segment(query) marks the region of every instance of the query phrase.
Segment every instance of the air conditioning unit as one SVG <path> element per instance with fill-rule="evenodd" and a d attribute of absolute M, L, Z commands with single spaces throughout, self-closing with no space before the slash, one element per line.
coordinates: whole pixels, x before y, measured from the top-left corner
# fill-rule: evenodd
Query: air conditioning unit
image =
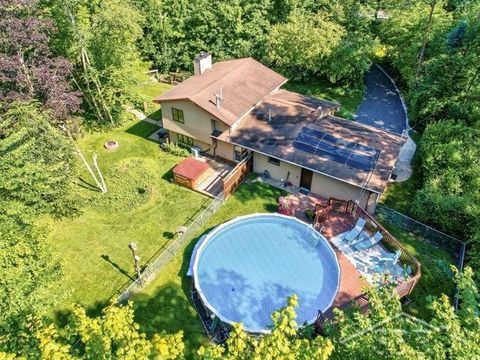
<path fill-rule="evenodd" d="M 200 156 L 201 149 L 199 148 L 200 147 L 195 146 L 191 147 L 191 151 L 192 155 L 196 158 L 199 158 Z"/>

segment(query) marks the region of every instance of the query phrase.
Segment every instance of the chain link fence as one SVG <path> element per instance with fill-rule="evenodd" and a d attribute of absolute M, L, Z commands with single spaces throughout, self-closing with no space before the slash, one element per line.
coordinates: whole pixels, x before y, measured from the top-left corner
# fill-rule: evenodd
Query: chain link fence
<path fill-rule="evenodd" d="M 141 272 L 141 276 L 126 287 L 117 298 L 117 302 L 122 303 L 128 300 L 133 295 L 139 292 L 147 285 L 154 280 L 161 269 L 177 254 L 184 249 L 188 243 L 198 232 L 203 225 L 210 219 L 213 214 L 217 212 L 224 203 L 223 194 L 213 199 L 213 201 L 202 211 L 195 217 L 190 220 L 181 228 L 181 232 L 177 235 L 167 247 L 160 249 L 158 253 L 154 255 Z"/>
<path fill-rule="evenodd" d="M 437 247 L 449 253 L 455 261 L 456 267 L 461 271 L 463 270 L 465 254 L 466 244 L 462 241 L 422 223 L 392 209 L 380 204 L 378 204 L 375 210 L 375 217 L 382 222 L 388 223 L 416 235 L 420 238 L 431 243 Z M 458 306 L 458 298 L 456 293 L 453 301 L 456 309 Z"/>

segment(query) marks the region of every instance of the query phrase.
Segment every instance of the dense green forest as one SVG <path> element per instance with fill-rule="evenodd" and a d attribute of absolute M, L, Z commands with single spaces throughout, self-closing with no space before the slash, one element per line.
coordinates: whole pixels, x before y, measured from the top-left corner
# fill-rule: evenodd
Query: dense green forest
<path fill-rule="evenodd" d="M 64 328 L 57 328 L 45 314 L 47 309 L 58 304 L 69 290 L 64 288 L 61 264 L 51 255 L 59 250 L 44 241 L 49 230 L 37 220 L 46 217 L 59 219 L 77 216 L 81 208 L 75 188 L 79 170 L 76 153 L 76 140 L 86 132 L 95 132 L 120 125 L 129 119 L 128 107 L 143 108 L 146 101 L 138 87 L 148 80 L 147 70 L 158 69 L 160 73 L 192 71 L 192 58 L 201 51 L 209 51 L 216 61 L 233 58 L 252 56 L 290 78 L 299 81 L 320 81 L 336 86 L 361 87 L 365 73 L 373 63 L 381 63 L 390 71 L 404 92 L 409 110 L 410 125 L 420 138 L 418 159 L 409 215 L 468 242 L 467 263 L 473 270 L 480 267 L 480 4 L 478 0 L 344 0 L 340 1 L 308 0 L 93 0 L 0 0 L 0 358 L 87 358 L 92 359 L 183 358 L 182 334 L 165 334 L 160 328 L 157 335 L 149 337 L 137 330 L 131 307 L 108 306 L 98 318 L 89 317 L 81 307 L 76 307 Z M 198 350 L 199 357 L 207 359 L 282 358 L 286 359 L 337 358 L 371 359 L 379 349 L 391 359 L 432 358 L 464 359 L 479 356 L 480 331 L 479 276 L 467 268 L 464 275 L 455 275 L 461 301 L 460 309 L 454 313 L 447 297 L 431 300 L 432 319 L 429 324 L 444 329 L 430 334 L 427 340 L 395 332 L 394 327 L 385 326 L 386 336 L 394 339 L 388 348 L 371 334 L 360 335 L 347 344 L 341 340 L 364 328 L 400 313 L 401 306 L 392 289 L 371 290 L 372 310 L 369 315 L 338 314 L 338 325 L 326 337 L 312 338 L 308 332 L 297 331 L 294 321 L 295 298 L 290 299 L 289 306 L 274 315 L 276 327 L 271 334 L 260 339 L 249 339 L 240 327 L 234 329 L 226 347 L 207 345 Z M 411 328 L 414 324 L 407 322 L 401 326 Z"/>

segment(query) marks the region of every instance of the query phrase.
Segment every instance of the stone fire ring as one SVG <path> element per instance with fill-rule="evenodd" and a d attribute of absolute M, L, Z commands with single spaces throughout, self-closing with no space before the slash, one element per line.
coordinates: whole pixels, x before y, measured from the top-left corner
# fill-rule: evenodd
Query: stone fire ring
<path fill-rule="evenodd" d="M 114 140 L 108 140 L 104 145 L 104 147 L 108 150 L 113 150 L 118 148 L 119 146 L 119 145 L 118 141 Z"/>

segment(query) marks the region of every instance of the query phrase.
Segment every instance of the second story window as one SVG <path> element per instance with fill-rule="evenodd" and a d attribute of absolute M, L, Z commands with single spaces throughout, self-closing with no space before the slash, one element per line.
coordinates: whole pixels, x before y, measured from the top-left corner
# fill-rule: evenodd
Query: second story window
<path fill-rule="evenodd" d="M 183 124 L 184 122 L 184 114 L 183 110 L 182 110 L 175 108 L 172 107 L 172 116 L 173 120 L 179 122 Z"/>

